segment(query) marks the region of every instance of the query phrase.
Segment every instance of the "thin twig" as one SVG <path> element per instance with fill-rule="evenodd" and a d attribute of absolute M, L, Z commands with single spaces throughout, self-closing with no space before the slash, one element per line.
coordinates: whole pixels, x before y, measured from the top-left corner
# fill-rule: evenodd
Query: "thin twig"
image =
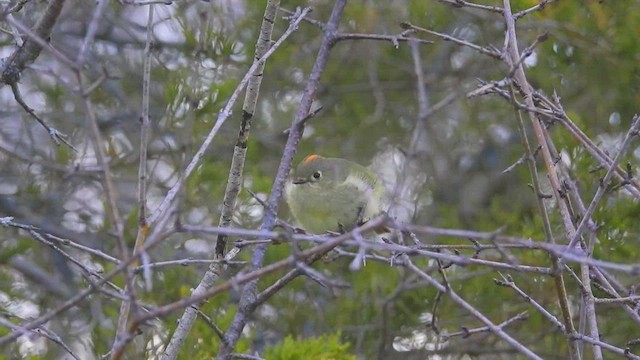
<path fill-rule="evenodd" d="M 404 22 L 400 24 L 402 28 L 407 29 L 412 29 L 418 31 L 427 33 L 438 37 L 446 41 L 450 41 L 473 49 L 483 54 L 487 55 L 496 59 L 501 59 L 502 55 L 498 52 L 484 47 L 479 46 L 470 42 L 442 33 L 417 26 L 407 22 Z"/>
<path fill-rule="evenodd" d="M 307 258 L 320 255 L 323 255 L 353 236 L 352 232 L 357 231 L 366 232 L 371 231 L 385 223 L 385 217 L 381 216 L 373 219 L 348 233 L 343 234 L 312 248 L 302 251 L 297 258 L 292 255 L 284 259 L 249 272 L 239 274 L 233 277 L 226 282 L 205 291 L 199 294 L 193 294 L 189 297 L 159 307 L 146 314 L 140 315 L 130 327 L 139 325 L 135 323 L 140 323 L 159 316 L 164 316 L 178 309 L 184 308 L 200 302 L 232 289 L 237 288 L 242 285 L 266 275 L 286 268 L 294 266 L 298 258 Z M 0 344 L 2 344 L 2 338 L 0 338 Z M 228 332 L 225 338 L 228 339 Z"/>
<path fill-rule="evenodd" d="M 445 341 L 453 337 L 460 336 L 466 338 L 474 334 L 482 333 L 491 332 L 490 326 L 485 326 L 481 327 L 475 328 L 470 329 L 462 326 L 462 331 L 445 334 L 441 335 Z M 524 321 L 529 317 L 526 311 L 524 311 L 504 321 L 496 326 L 501 329 L 517 321 Z"/>
<path fill-rule="evenodd" d="M 487 326 L 488 330 L 509 344 L 522 354 L 530 359 L 538 359 L 542 360 L 543 359 L 525 346 L 513 338 L 503 330 L 500 326 L 496 325 L 480 312 L 460 296 L 452 289 L 441 284 L 412 263 L 408 256 L 405 256 L 405 260 L 409 269 L 431 284 L 433 286 L 440 291 L 444 293 L 453 301 L 461 307 L 466 310 Z"/>
<path fill-rule="evenodd" d="M 147 206 L 146 202 L 147 190 L 147 147 L 150 129 L 149 108 L 149 92 L 151 76 L 151 52 L 153 33 L 153 24 L 154 6 L 149 6 L 148 11 L 146 38 L 143 65 L 142 98 L 140 125 L 140 143 L 138 177 L 138 211 L 137 232 L 136 239 L 133 250 L 134 253 L 141 249 L 149 230 L 147 222 Z M 131 294 L 131 298 L 123 301 L 121 305 L 117 324 L 118 324 L 115 338 L 110 352 L 112 356 L 119 353 L 119 346 L 124 346 L 119 339 L 123 337 L 127 329 L 127 324 L 130 311 L 134 301 L 133 283 L 128 281 L 125 285 L 124 294 Z M 103 11 L 107 1 L 103 0 L 96 9 L 91 25 L 97 26 L 98 19 L 97 14 Z M 143 272 L 146 272 L 145 281 L 147 291 L 151 291 L 150 272 L 150 268 L 143 267 Z M 133 273 L 133 267 L 138 264 L 135 261 L 126 271 L 126 273 Z M 85 60 L 82 51 L 78 56 L 77 62 L 80 63 Z M 91 34 L 87 34 L 82 50 L 86 50 L 85 45 L 87 45 Z M 142 255 L 141 259 L 145 262 L 146 257 Z M 93 29 L 94 33 L 91 36 L 95 34 L 96 29 Z"/>
<path fill-rule="evenodd" d="M 221 127 L 231 114 L 231 110 L 245 86 L 253 75 L 256 69 L 268 59 L 285 41 L 297 28 L 298 25 L 311 9 L 305 9 L 297 19 L 291 23 L 287 30 L 270 48 L 263 57 L 253 63 L 232 94 L 219 114 L 217 119 L 209 133 L 189 163 L 179 179 L 169 191 L 163 200 L 149 220 L 150 227 L 154 225 L 159 221 L 161 217 L 167 216 L 169 208 L 171 207 L 178 193 L 186 181 L 196 168 L 211 143 Z"/>
<path fill-rule="evenodd" d="M 597 191 L 582 218 L 576 230 L 567 247 L 567 249 L 573 248 L 589 222 L 594 211 L 600 201 L 606 192 L 610 181 L 615 169 L 630 145 L 633 138 L 638 135 L 638 132 L 640 128 L 640 115 L 636 114 L 632 119 L 632 123 L 617 153 L 609 167 L 606 174 L 600 182 Z"/>
<path fill-rule="evenodd" d="M 552 314 L 536 301 L 528 295 L 522 290 L 517 286 L 510 275 L 504 275 L 499 273 L 502 278 L 502 280 L 493 279 L 497 285 L 502 286 L 510 287 L 528 303 L 529 303 L 548 320 L 557 328 L 563 333 L 565 333 L 566 329 L 564 325 Z"/>
<path fill-rule="evenodd" d="M 521 11 L 514 14 L 513 15 L 516 20 L 529 14 L 535 12 L 543 10 L 547 5 L 551 3 L 556 0 L 541 0 L 537 5 L 533 6 L 532 7 Z"/>
<path fill-rule="evenodd" d="M 533 98 L 533 90 L 526 77 L 522 63 L 516 65 L 521 58 L 519 51 L 516 34 L 515 19 L 511 10 L 510 0 L 503 0 L 504 12 L 503 16 L 508 29 L 505 34 L 505 60 L 511 69 L 516 69 L 513 73 L 513 78 L 528 107 L 536 108 Z M 554 161 L 551 156 L 543 127 L 536 113 L 528 112 L 547 172 L 560 211 L 564 226 L 568 236 L 572 236 L 575 230 L 567 204 L 561 194 L 561 188 Z M 557 294 L 561 307 L 565 329 L 569 332 L 574 332 L 575 330 L 569 305 L 563 276 L 561 272 L 562 267 L 557 258 L 552 257 L 553 265 L 557 275 L 554 277 Z M 541 199 L 538 199 L 538 206 L 543 216 L 545 235 L 550 242 L 555 242 L 550 226 L 549 216 Z M 580 356 L 576 342 L 569 341 L 569 354 L 572 360 L 579 360 Z M 530 170 L 535 185 L 537 181 L 537 173 L 531 156 L 530 158 Z M 532 157 L 530 146 L 527 151 Z M 541 193 L 536 189 L 536 197 Z M 514 98 L 512 89 L 510 98 Z M 521 137 L 527 138 L 523 133 Z"/>
<path fill-rule="evenodd" d="M 58 146 L 61 142 L 73 150 L 77 152 L 77 150 L 67 139 L 67 135 L 50 126 L 46 121 L 38 116 L 33 109 L 28 106 L 22 97 L 17 83 L 11 83 L 10 86 L 12 90 L 15 99 L 18 103 L 24 110 L 41 124 L 47 131 L 49 135 Z"/>
<path fill-rule="evenodd" d="M 439 2 L 447 4 L 452 6 L 456 8 L 466 7 L 474 9 L 478 9 L 501 14 L 503 11 L 503 9 L 499 7 L 481 4 L 474 3 L 463 0 L 438 0 Z"/>
<path fill-rule="evenodd" d="M 338 25 L 347 0 L 336 0 L 331 15 L 324 30 L 324 34 L 315 63 L 312 69 L 298 109 L 292 122 L 293 126 L 288 136 L 283 155 L 273 184 L 271 193 L 267 202 L 269 209 L 266 213 L 261 226 L 261 230 L 271 230 L 276 223 L 277 218 L 272 214 L 276 213 L 283 193 L 285 182 L 288 176 L 298 144 L 302 136 L 304 128 L 303 120 L 308 116 L 316 91 L 319 86 L 320 77 L 327 63 L 330 51 L 338 34 Z M 230 354 L 255 308 L 254 303 L 257 293 L 257 279 L 252 279 L 242 290 L 239 308 L 225 337 L 228 346 L 223 344 L 218 354 L 222 359 Z M 256 270 L 262 267 L 267 248 L 267 244 L 260 244 L 253 249 L 252 260 L 252 270 Z"/>

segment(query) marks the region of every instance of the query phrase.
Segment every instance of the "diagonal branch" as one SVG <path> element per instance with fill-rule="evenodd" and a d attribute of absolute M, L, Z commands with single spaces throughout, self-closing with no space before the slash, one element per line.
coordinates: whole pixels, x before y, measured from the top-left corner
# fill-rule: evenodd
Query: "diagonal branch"
<path fill-rule="evenodd" d="M 633 138 L 638 135 L 638 132 L 640 128 L 640 115 L 636 114 L 632 120 L 632 124 L 623 141 L 619 148 L 618 152 L 609 166 L 607 172 L 600 182 L 597 191 L 583 216 L 581 221 L 576 229 L 573 237 L 570 241 L 567 248 L 569 250 L 575 245 L 589 222 L 594 211 L 600 201 L 608 189 L 608 186 L 614 173 L 614 169 L 617 167 L 630 145 Z"/>
<path fill-rule="evenodd" d="M 264 14 L 259 37 L 257 41 L 254 61 L 258 64 L 247 84 L 239 133 L 234 150 L 223 201 L 223 206 L 219 221 L 219 227 L 228 227 L 231 223 L 235 206 L 242 182 L 244 165 L 246 157 L 248 140 L 264 71 L 265 63 L 259 61 L 267 52 L 271 46 L 273 29 L 280 0 L 272 0 L 267 3 Z M 162 355 L 162 360 L 170 360 L 175 359 L 196 319 L 198 304 L 185 309 L 171 338 Z M 223 263 L 212 263 L 193 293 L 198 294 L 210 288 L 219 277 L 223 269 Z M 226 247 L 228 234 L 217 234 L 215 259 L 223 259 Z M 302 20 L 310 10 L 306 9 L 304 13 L 298 14 L 291 20 Z"/>
<path fill-rule="evenodd" d="M 38 57 L 44 45 L 36 39 L 49 39 L 53 28 L 62 10 L 65 0 L 53 0 L 48 2 L 47 8 L 32 30 L 34 36 L 28 36 L 20 48 L 3 61 L 2 66 L 2 72 L 0 75 L 0 83 L 9 84 L 16 83 L 19 79 L 21 72 Z M 3 19 L 6 15 L 4 13 Z"/>
<path fill-rule="evenodd" d="M 330 18 L 324 30 L 324 36 L 315 63 L 313 67 L 298 109 L 295 115 L 283 154 L 267 205 L 267 211 L 261 227 L 262 230 L 270 230 L 275 224 L 278 205 L 283 193 L 284 185 L 290 170 L 293 159 L 304 129 L 304 121 L 308 116 L 319 83 L 320 77 L 326 65 L 330 51 L 335 43 L 338 32 L 338 24 L 342 16 L 343 10 L 346 4 L 346 0 L 337 0 L 332 11 Z M 225 359 L 229 357 L 245 326 L 256 307 L 255 299 L 257 294 L 257 280 L 253 280 L 244 287 L 237 312 L 230 327 L 225 336 L 225 342 L 221 347 L 218 358 Z M 259 244 L 254 250 L 252 257 L 252 270 L 261 269 L 268 244 Z"/>
<path fill-rule="evenodd" d="M 542 125 L 537 113 L 528 111 L 532 125 L 548 175 L 568 238 L 572 237 L 575 233 L 575 229 L 569 208 L 564 195 L 556 169 L 556 162 L 552 158 L 546 132 Z M 534 92 L 526 77 L 522 63 L 518 64 L 520 57 L 516 35 L 515 18 L 511 10 L 510 0 L 504 0 L 504 17 L 507 28 L 505 36 L 505 59 L 507 63 L 515 72 L 513 73 L 515 84 L 522 95 L 527 106 L 533 109 L 537 108 L 533 100 Z M 561 272 L 562 267 L 555 256 L 552 260 L 558 273 L 555 279 L 564 322 L 567 332 L 573 333 L 575 330 L 566 294 L 566 289 Z M 572 360 L 579 360 L 580 354 L 576 342 L 569 340 L 569 353 Z M 554 239 L 546 228 L 545 233 L 550 240 Z M 600 348 L 594 347 L 594 356 Z"/>
<path fill-rule="evenodd" d="M 525 356 L 530 359 L 543 359 L 505 332 L 500 325 L 495 324 L 474 307 L 461 297 L 450 287 L 445 286 L 437 281 L 432 277 L 413 264 L 407 255 L 403 255 L 403 258 L 406 263 L 406 267 L 440 291 L 449 296 L 450 299 L 461 307 L 466 310 L 474 316 L 481 322 L 486 325 L 489 331 L 508 343 Z"/>

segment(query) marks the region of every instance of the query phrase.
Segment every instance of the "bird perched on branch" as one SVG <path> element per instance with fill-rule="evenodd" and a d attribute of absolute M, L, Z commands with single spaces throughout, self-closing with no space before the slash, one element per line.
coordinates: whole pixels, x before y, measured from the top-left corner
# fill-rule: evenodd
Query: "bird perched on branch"
<path fill-rule="evenodd" d="M 286 186 L 286 199 L 293 217 L 302 228 L 308 232 L 318 234 L 330 231 L 337 232 L 344 232 L 362 224 L 374 217 L 384 213 L 385 200 L 386 196 L 384 186 L 374 173 L 365 167 L 353 162 L 339 158 L 326 158 L 315 154 L 305 157 L 294 171 Z"/>

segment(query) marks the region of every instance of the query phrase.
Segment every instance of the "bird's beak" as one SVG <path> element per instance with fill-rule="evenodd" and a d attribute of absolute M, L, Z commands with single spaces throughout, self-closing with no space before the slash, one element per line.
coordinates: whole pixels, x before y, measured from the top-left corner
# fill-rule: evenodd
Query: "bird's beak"
<path fill-rule="evenodd" d="M 292 182 L 295 185 L 303 184 L 307 182 L 307 180 L 303 178 L 294 178 Z"/>

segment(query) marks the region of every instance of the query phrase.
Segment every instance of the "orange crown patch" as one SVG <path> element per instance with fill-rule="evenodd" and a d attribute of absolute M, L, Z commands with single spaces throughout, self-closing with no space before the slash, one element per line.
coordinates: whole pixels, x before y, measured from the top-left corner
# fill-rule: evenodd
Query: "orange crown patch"
<path fill-rule="evenodd" d="M 313 155 L 309 155 L 303 159 L 303 164 L 308 164 L 310 162 L 314 161 L 314 160 L 319 158 L 320 156 L 316 154 L 311 154 Z"/>

